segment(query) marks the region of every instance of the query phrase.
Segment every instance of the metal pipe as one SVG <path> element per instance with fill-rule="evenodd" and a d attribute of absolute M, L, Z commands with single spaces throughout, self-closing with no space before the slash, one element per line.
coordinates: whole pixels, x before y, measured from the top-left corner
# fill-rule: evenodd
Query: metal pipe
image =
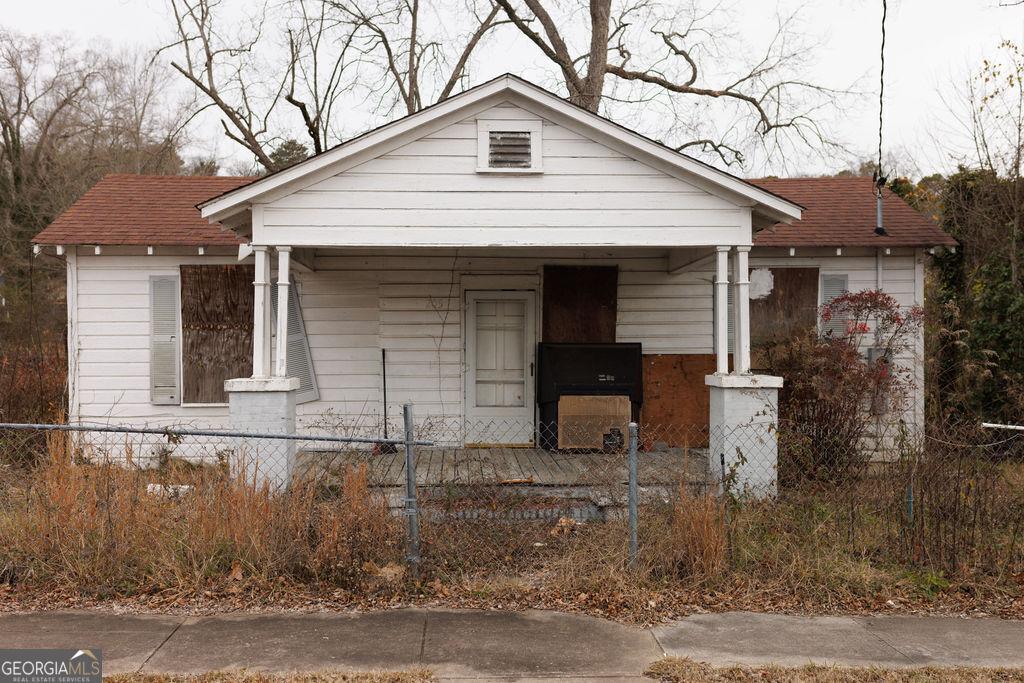
<path fill-rule="evenodd" d="M 408 541 L 408 562 L 413 578 L 419 578 L 420 552 L 419 521 L 418 517 L 414 444 L 414 431 L 411 404 L 405 403 L 403 407 L 403 412 L 405 435 L 404 443 L 405 449 L 406 492 L 404 513 L 407 517 Z"/>
<path fill-rule="evenodd" d="M 887 234 L 883 223 L 883 200 L 881 187 L 876 188 L 876 223 L 875 234 L 879 236 L 883 236 Z"/>
<path fill-rule="evenodd" d="M 100 425 L 86 425 L 15 423 L 0 423 L 0 430 L 45 431 L 153 434 L 167 437 L 182 436 L 236 437 L 306 441 L 315 441 L 345 443 L 364 443 L 368 444 L 387 443 L 402 444 L 406 443 L 406 439 L 396 439 L 384 440 L 376 438 L 329 436 L 231 431 L 195 429 L 149 428 L 141 428 Z M 413 441 L 412 445 L 430 446 L 434 443 L 430 441 Z"/>
<path fill-rule="evenodd" d="M 629 564 L 634 566 L 638 557 L 638 425 L 634 422 L 630 422 L 628 426 L 629 437 L 628 456 L 629 482 L 628 487 L 629 541 Z"/>
<path fill-rule="evenodd" d="M 1024 431 L 1024 425 L 1012 425 L 992 423 L 981 423 L 981 427 L 987 428 L 1004 429 L 1018 431 Z"/>

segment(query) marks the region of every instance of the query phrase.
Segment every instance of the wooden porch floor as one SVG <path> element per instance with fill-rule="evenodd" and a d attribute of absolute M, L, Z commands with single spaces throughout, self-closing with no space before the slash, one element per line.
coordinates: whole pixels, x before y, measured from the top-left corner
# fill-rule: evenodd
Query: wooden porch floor
<path fill-rule="evenodd" d="M 625 483 L 628 479 L 628 458 L 626 454 L 560 452 L 534 448 L 460 448 L 418 447 L 416 451 L 416 482 L 420 486 L 479 485 L 507 485 L 557 487 L 590 487 Z M 369 469 L 371 484 L 382 487 L 399 487 L 405 484 L 404 453 L 375 454 L 365 451 L 303 450 L 298 454 L 297 463 L 300 472 L 316 472 L 330 475 L 340 473 L 347 466 L 366 464 Z M 675 486 L 681 483 L 700 484 L 707 480 L 707 450 L 672 448 L 662 451 L 638 453 L 638 480 L 641 486 Z"/>

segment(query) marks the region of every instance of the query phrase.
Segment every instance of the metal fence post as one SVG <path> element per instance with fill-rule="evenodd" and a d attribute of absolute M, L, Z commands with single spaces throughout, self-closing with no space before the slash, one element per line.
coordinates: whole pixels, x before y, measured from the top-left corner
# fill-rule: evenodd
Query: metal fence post
<path fill-rule="evenodd" d="M 408 551 L 407 558 L 413 578 L 419 578 L 420 551 L 419 520 L 417 502 L 415 457 L 414 450 L 414 430 L 411 404 L 403 404 L 406 483 L 406 492 L 404 513 L 407 517 Z"/>
<path fill-rule="evenodd" d="M 629 565 L 635 565 L 638 555 L 638 427 L 636 423 L 631 422 L 628 426 L 629 437 L 628 456 L 628 469 L 629 473 L 628 494 L 629 536 Z"/>

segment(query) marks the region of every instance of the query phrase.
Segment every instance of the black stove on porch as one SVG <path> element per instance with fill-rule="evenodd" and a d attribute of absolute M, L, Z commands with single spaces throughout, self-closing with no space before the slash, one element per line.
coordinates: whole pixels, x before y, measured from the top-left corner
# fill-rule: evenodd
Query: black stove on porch
<path fill-rule="evenodd" d="M 638 343 L 539 343 L 538 348 L 537 402 L 539 406 L 538 441 L 542 448 L 553 450 L 559 447 L 559 405 L 563 397 L 627 397 L 629 402 L 629 420 L 638 421 L 643 400 L 642 365 L 642 345 Z M 625 429 L 615 427 L 610 430 L 619 434 L 605 434 L 605 447 L 617 448 L 615 441 L 625 438 Z"/>

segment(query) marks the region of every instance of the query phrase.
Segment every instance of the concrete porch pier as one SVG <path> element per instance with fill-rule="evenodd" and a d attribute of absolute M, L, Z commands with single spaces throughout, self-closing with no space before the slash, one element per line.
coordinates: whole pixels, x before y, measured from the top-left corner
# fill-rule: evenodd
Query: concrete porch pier
<path fill-rule="evenodd" d="M 235 431 L 271 434 L 295 435 L 296 393 L 300 381 L 293 377 L 268 377 L 264 378 L 239 378 L 225 381 L 225 389 L 229 398 L 230 428 Z M 274 488 L 286 487 L 291 479 L 295 464 L 296 442 L 292 440 L 278 439 L 271 440 L 239 437 L 234 452 L 234 460 L 231 464 L 232 472 L 243 477 L 245 481 L 259 486 L 266 484 Z"/>
<path fill-rule="evenodd" d="M 710 466 L 732 493 L 757 497 L 776 496 L 778 475 L 778 391 L 783 385 L 783 378 L 765 375 L 713 374 L 704 379 L 710 390 L 710 431 L 709 436 Z"/>

